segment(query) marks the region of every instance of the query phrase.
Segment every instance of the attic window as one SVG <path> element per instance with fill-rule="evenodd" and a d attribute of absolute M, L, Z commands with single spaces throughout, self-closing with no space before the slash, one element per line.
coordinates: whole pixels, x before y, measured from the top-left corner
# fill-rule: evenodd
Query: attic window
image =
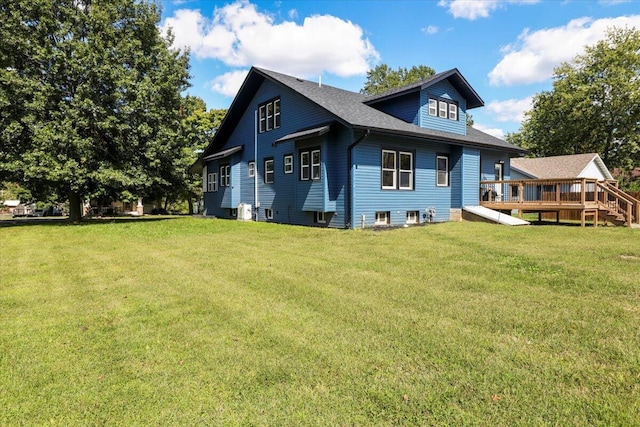
<path fill-rule="evenodd" d="M 438 117 L 451 120 L 458 121 L 458 103 L 454 101 L 448 99 L 438 98 L 440 99 L 430 98 L 429 103 L 428 112 L 430 116 Z"/>
<path fill-rule="evenodd" d="M 260 105 L 258 109 L 259 111 L 259 129 L 260 133 L 276 129 L 280 127 L 280 99 L 278 98 L 269 101 Z"/>

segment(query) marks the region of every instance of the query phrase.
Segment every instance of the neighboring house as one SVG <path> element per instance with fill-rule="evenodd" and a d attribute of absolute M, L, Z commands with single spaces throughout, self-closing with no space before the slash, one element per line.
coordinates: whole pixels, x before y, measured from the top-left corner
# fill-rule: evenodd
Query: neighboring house
<path fill-rule="evenodd" d="M 510 157 L 524 154 L 523 149 L 466 125 L 466 111 L 485 105 L 482 100 L 457 69 L 439 73 L 424 81 L 375 96 L 368 96 L 262 69 L 252 67 L 213 140 L 190 170 L 197 172 L 202 169 L 205 215 L 226 218 L 236 217 L 241 206 L 240 216 L 253 215 L 254 219 L 293 224 L 357 228 L 362 226 L 418 224 L 428 221 L 459 220 L 462 206 L 479 205 L 480 179 L 508 179 L 510 174 Z"/>
<path fill-rule="evenodd" d="M 594 153 L 557 156 L 537 158 L 514 158 L 511 162 L 511 180 L 536 179 L 568 179 L 585 178 L 596 179 L 600 181 L 610 180 L 614 179 L 612 175 L 598 154 Z"/>

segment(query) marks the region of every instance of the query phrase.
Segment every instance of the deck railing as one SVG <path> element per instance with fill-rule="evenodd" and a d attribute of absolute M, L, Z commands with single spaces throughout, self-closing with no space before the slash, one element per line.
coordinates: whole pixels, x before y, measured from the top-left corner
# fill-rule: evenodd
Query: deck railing
<path fill-rule="evenodd" d="M 515 209 L 531 211 L 540 210 L 555 210 L 572 209 L 594 211 L 598 210 L 610 212 L 624 218 L 626 224 L 636 223 L 640 224 L 640 201 L 618 189 L 616 181 L 601 181 L 583 178 L 579 179 L 512 180 L 500 181 L 480 181 L 480 200 L 482 205 L 497 209 Z"/>

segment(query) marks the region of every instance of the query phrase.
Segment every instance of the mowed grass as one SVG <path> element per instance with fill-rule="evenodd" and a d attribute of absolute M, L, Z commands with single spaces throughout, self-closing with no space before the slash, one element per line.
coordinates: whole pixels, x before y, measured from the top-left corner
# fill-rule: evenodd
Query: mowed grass
<path fill-rule="evenodd" d="M 518 228 L 476 223 L 449 223 L 388 231 L 319 229 L 272 224 L 186 218 L 160 220 L 94 221 L 84 225 L 39 225 L 0 227 L 0 425 L 276 425 L 280 426 L 399 425 L 573 425 L 640 426 L 640 229 L 547 226 Z"/>

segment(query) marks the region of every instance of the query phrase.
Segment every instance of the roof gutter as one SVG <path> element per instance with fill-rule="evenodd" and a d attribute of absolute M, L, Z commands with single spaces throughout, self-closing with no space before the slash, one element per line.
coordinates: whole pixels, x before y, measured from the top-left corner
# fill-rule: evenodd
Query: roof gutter
<path fill-rule="evenodd" d="M 366 138 L 370 135 L 370 129 L 366 129 L 364 134 L 359 138 L 349 145 L 347 151 L 347 161 L 348 165 L 347 176 L 347 186 L 346 203 L 346 207 L 345 211 L 347 215 L 346 219 L 345 224 L 348 228 L 354 228 L 352 221 L 352 219 L 355 214 L 355 207 L 353 204 L 353 199 L 352 194 L 355 192 L 353 186 L 353 173 L 352 152 L 354 147 L 360 143 Z"/>

